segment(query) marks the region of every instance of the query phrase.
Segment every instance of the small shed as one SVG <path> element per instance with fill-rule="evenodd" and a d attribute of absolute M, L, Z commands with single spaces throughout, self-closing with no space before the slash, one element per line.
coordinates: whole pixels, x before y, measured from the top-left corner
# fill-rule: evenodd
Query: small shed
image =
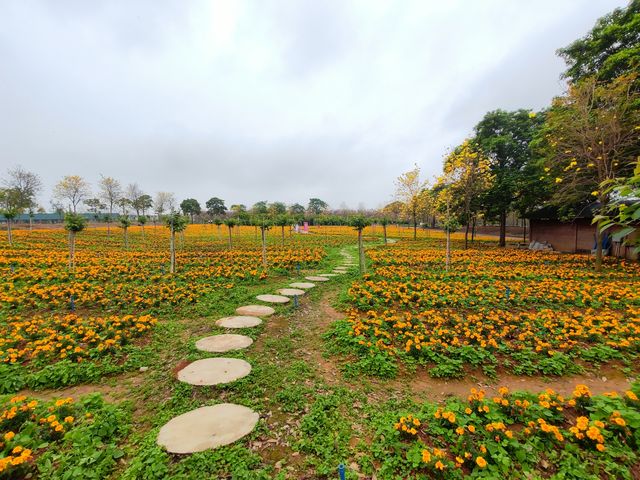
<path fill-rule="evenodd" d="M 557 251 L 571 253 L 589 252 L 595 248 L 596 227 L 592 222 L 595 213 L 598 209 L 598 202 L 585 206 L 572 220 L 561 220 L 556 207 L 546 206 L 531 213 L 528 217 L 530 224 L 530 242 L 549 243 Z M 638 259 L 637 255 L 633 251 L 633 247 L 625 245 L 621 241 L 611 243 L 610 255 L 628 259 Z M 638 230 L 626 239 L 631 240 L 638 237 Z M 609 229 L 609 234 L 615 233 L 616 228 Z"/>

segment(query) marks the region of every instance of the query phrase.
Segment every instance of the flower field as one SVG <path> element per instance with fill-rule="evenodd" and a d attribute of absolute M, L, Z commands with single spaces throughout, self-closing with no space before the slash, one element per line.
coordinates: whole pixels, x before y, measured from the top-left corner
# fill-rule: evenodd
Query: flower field
<path fill-rule="evenodd" d="M 353 283 L 349 291 L 348 319 L 337 327 L 337 337 L 361 358 L 382 353 L 388 358 L 414 360 L 428 366 L 433 377 L 462 377 L 469 368 L 482 368 L 487 375 L 494 376 L 498 368 L 508 368 L 518 374 L 541 374 L 560 375 L 578 369 L 581 365 L 616 359 L 634 359 L 640 351 L 640 266 L 631 262 L 612 263 L 603 274 L 596 274 L 584 256 L 489 248 L 452 251 L 452 270 L 445 272 L 442 246 L 424 244 L 419 248 L 395 246 L 373 249 L 368 252 L 372 262 L 372 273 Z"/>
<path fill-rule="evenodd" d="M 467 399 L 450 400 L 445 405 L 425 404 L 392 420 L 389 413 L 379 414 L 380 429 L 372 450 L 376 461 L 380 462 L 379 475 L 383 478 L 437 478 L 456 479 L 471 475 L 482 478 L 607 478 L 632 479 L 632 469 L 638 460 L 640 425 L 640 386 L 620 394 L 613 392 L 594 397 L 585 385 L 577 385 L 572 395 L 567 399 L 550 389 L 540 393 L 512 392 L 502 387 L 494 398 L 488 398 L 483 390 L 473 388 Z"/>

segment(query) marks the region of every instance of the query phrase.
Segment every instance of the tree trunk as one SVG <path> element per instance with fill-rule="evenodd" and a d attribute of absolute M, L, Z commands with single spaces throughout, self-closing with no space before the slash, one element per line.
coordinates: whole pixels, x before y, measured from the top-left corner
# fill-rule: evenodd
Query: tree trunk
<path fill-rule="evenodd" d="M 360 273 L 362 274 L 366 273 L 366 264 L 364 252 L 362 233 L 362 229 L 358 229 L 358 239 L 359 257 L 359 261 Z"/>
<path fill-rule="evenodd" d="M 417 217 L 414 211 L 413 220 L 413 228 L 414 232 L 413 233 L 413 239 L 416 240 L 417 240 Z"/>
<path fill-rule="evenodd" d="M 465 249 L 469 248 L 468 247 L 468 243 L 469 227 L 469 222 L 467 219 L 465 230 Z"/>
<path fill-rule="evenodd" d="M 69 269 L 70 271 L 74 271 L 75 267 L 75 232 L 71 231 L 69 231 Z"/>
<path fill-rule="evenodd" d="M 526 219 L 524 218 L 522 219 L 523 227 L 523 243 L 527 244 L 527 236 Z"/>
<path fill-rule="evenodd" d="M 472 228 L 471 243 L 473 244 L 475 240 L 476 226 L 476 218 L 475 215 L 472 221 Z"/>
<path fill-rule="evenodd" d="M 232 249 L 232 228 L 230 227 L 228 227 L 228 241 L 229 249 Z"/>
<path fill-rule="evenodd" d="M 217 225 L 218 233 L 218 239 L 222 238 L 221 237 L 221 225 Z"/>
<path fill-rule="evenodd" d="M 31 215 L 29 215 L 29 231 L 32 231 L 33 229 L 33 219 Z"/>
<path fill-rule="evenodd" d="M 128 241 L 128 228 L 124 228 L 124 244 L 126 249 L 128 249 L 129 246 Z"/>
<path fill-rule="evenodd" d="M 507 212 L 503 210 L 500 214 L 500 218 L 499 219 L 500 223 L 499 242 L 499 246 L 501 247 L 505 247 L 506 245 L 506 220 Z"/>
<path fill-rule="evenodd" d="M 281 227 L 282 244 L 283 248 L 285 244 L 285 227 L 283 224 Z"/>
<path fill-rule="evenodd" d="M 7 227 L 8 241 L 10 246 L 13 246 L 12 227 L 12 220 L 8 218 L 7 219 Z"/>
<path fill-rule="evenodd" d="M 384 244 L 387 245 L 387 226 L 385 225 L 383 225 L 383 232 Z"/>
<path fill-rule="evenodd" d="M 142 239 L 144 243 L 145 237 L 145 232 L 144 225 L 142 225 L 141 227 Z"/>
<path fill-rule="evenodd" d="M 446 270 L 448 273 L 450 266 L 450 230 L 451 229 L 447 228 L 446 233 Z"/>
<path fill-rule="evenodd" d="M 603 235 L 600 226 L 600 222 L 597 223 L 596 238 L 596 255 L 595 270 L 599 272 L 602 268 L 603 258 Z"/>
<path fill-rule="evenodd" d="M 171 226 L 170 233 L 170 273 L 173 274 L 175 273 L 175 232 L 173 226 Z"/>
<path fill-rule="evenodd" d="M 261 228 L 262 251 L 262 262 L 264 267 L 266 268 L 267 266 L 266 245 L 266 237 L 265 232 L 267 231 L 263 228 Z"/>

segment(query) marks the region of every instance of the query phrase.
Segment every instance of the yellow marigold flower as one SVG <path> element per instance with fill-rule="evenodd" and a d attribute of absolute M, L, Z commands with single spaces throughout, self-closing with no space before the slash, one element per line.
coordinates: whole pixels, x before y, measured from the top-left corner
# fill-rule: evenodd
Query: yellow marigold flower
<path fill-rule="evenodd" d="M 476 459 L 476 464 L 481 468 L 485 468 L 487 464 L 486 460 L 481 456 L 478 456 Z"/>
<path fill-rule="evenodd" d="M 558 177 L 555 178 L 555 183 L 560 183 L 564 180 L 562 178 Z"/>
<path fill-rule="evenodd" d="M 445 466 L 441 461 L 437 461 L 435 464 L 435 468 L 439 470 L 443 470 L 445 467 Z"/>
<path fill-rule="evenodd" d="M 425 463 L 429 463 L 431 460 L 431 455 L 429 451 L 427 450 L 423 450 L 422 453 L 422 461 Z"/>
<path fill-rule="evenodd" d="M 74 417 L 72 416 L 67 416 L 66 418 L 65 416 L 64 422 L 67 423 L 72 423 L 74 421 Z"/>
<path fill-rule="evenodd" d="M 8 441 L 12 440 L 15 436 L 15 433 L 13 431 L 9 431 L 4 435 L 4 439 L 7 441 Z"/>
<path fill-rule="evenodd" d="M 607 448 L 602 444 L 600 443 L 596 445 L 596 449 L 601 452 L 602 452 Z"/>
<path fill-rule="evenodd" d="M 626 391 L 625 394 L 630 400 L 637 401 L 638 399 L 637 395 L 633 392 L 629 390 L 630 391 Z"/>

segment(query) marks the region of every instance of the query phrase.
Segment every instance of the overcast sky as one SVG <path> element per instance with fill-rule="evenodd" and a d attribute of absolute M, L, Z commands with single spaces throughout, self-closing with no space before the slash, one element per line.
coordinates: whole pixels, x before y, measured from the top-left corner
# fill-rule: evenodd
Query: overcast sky
<path fill-rule="evenodd" d="M 193 196 L 202 203 L 213 196 L 249 205 L 261 200 L 307 203 L 309 197 L 320 197 L 336 208 L 340 205 L 378 207 L 393 199 L 394 179 L 417 163 L 426 178 L 438 174 L 444 153 L 467 137 L 486 111 L 496 109 L 541 108 L 565 88 L 559 77 L 565 66 L 554 51 L 588 32 L 598 17 L 627 2 L 620 0 L 397 0 L 193 1 L 1 0 L 0 5 L 0 160 L 3 172 L 16 164 L 40 174 L 46 186 L 40 200 L 48 209 L 52 186 L 63 176 L 77 173 L 96 185 L 100 173 L 118 178 L 124 184 L 136 182 L 150 195 L 159 190 L 174 192 L 178 200 Z"/>

